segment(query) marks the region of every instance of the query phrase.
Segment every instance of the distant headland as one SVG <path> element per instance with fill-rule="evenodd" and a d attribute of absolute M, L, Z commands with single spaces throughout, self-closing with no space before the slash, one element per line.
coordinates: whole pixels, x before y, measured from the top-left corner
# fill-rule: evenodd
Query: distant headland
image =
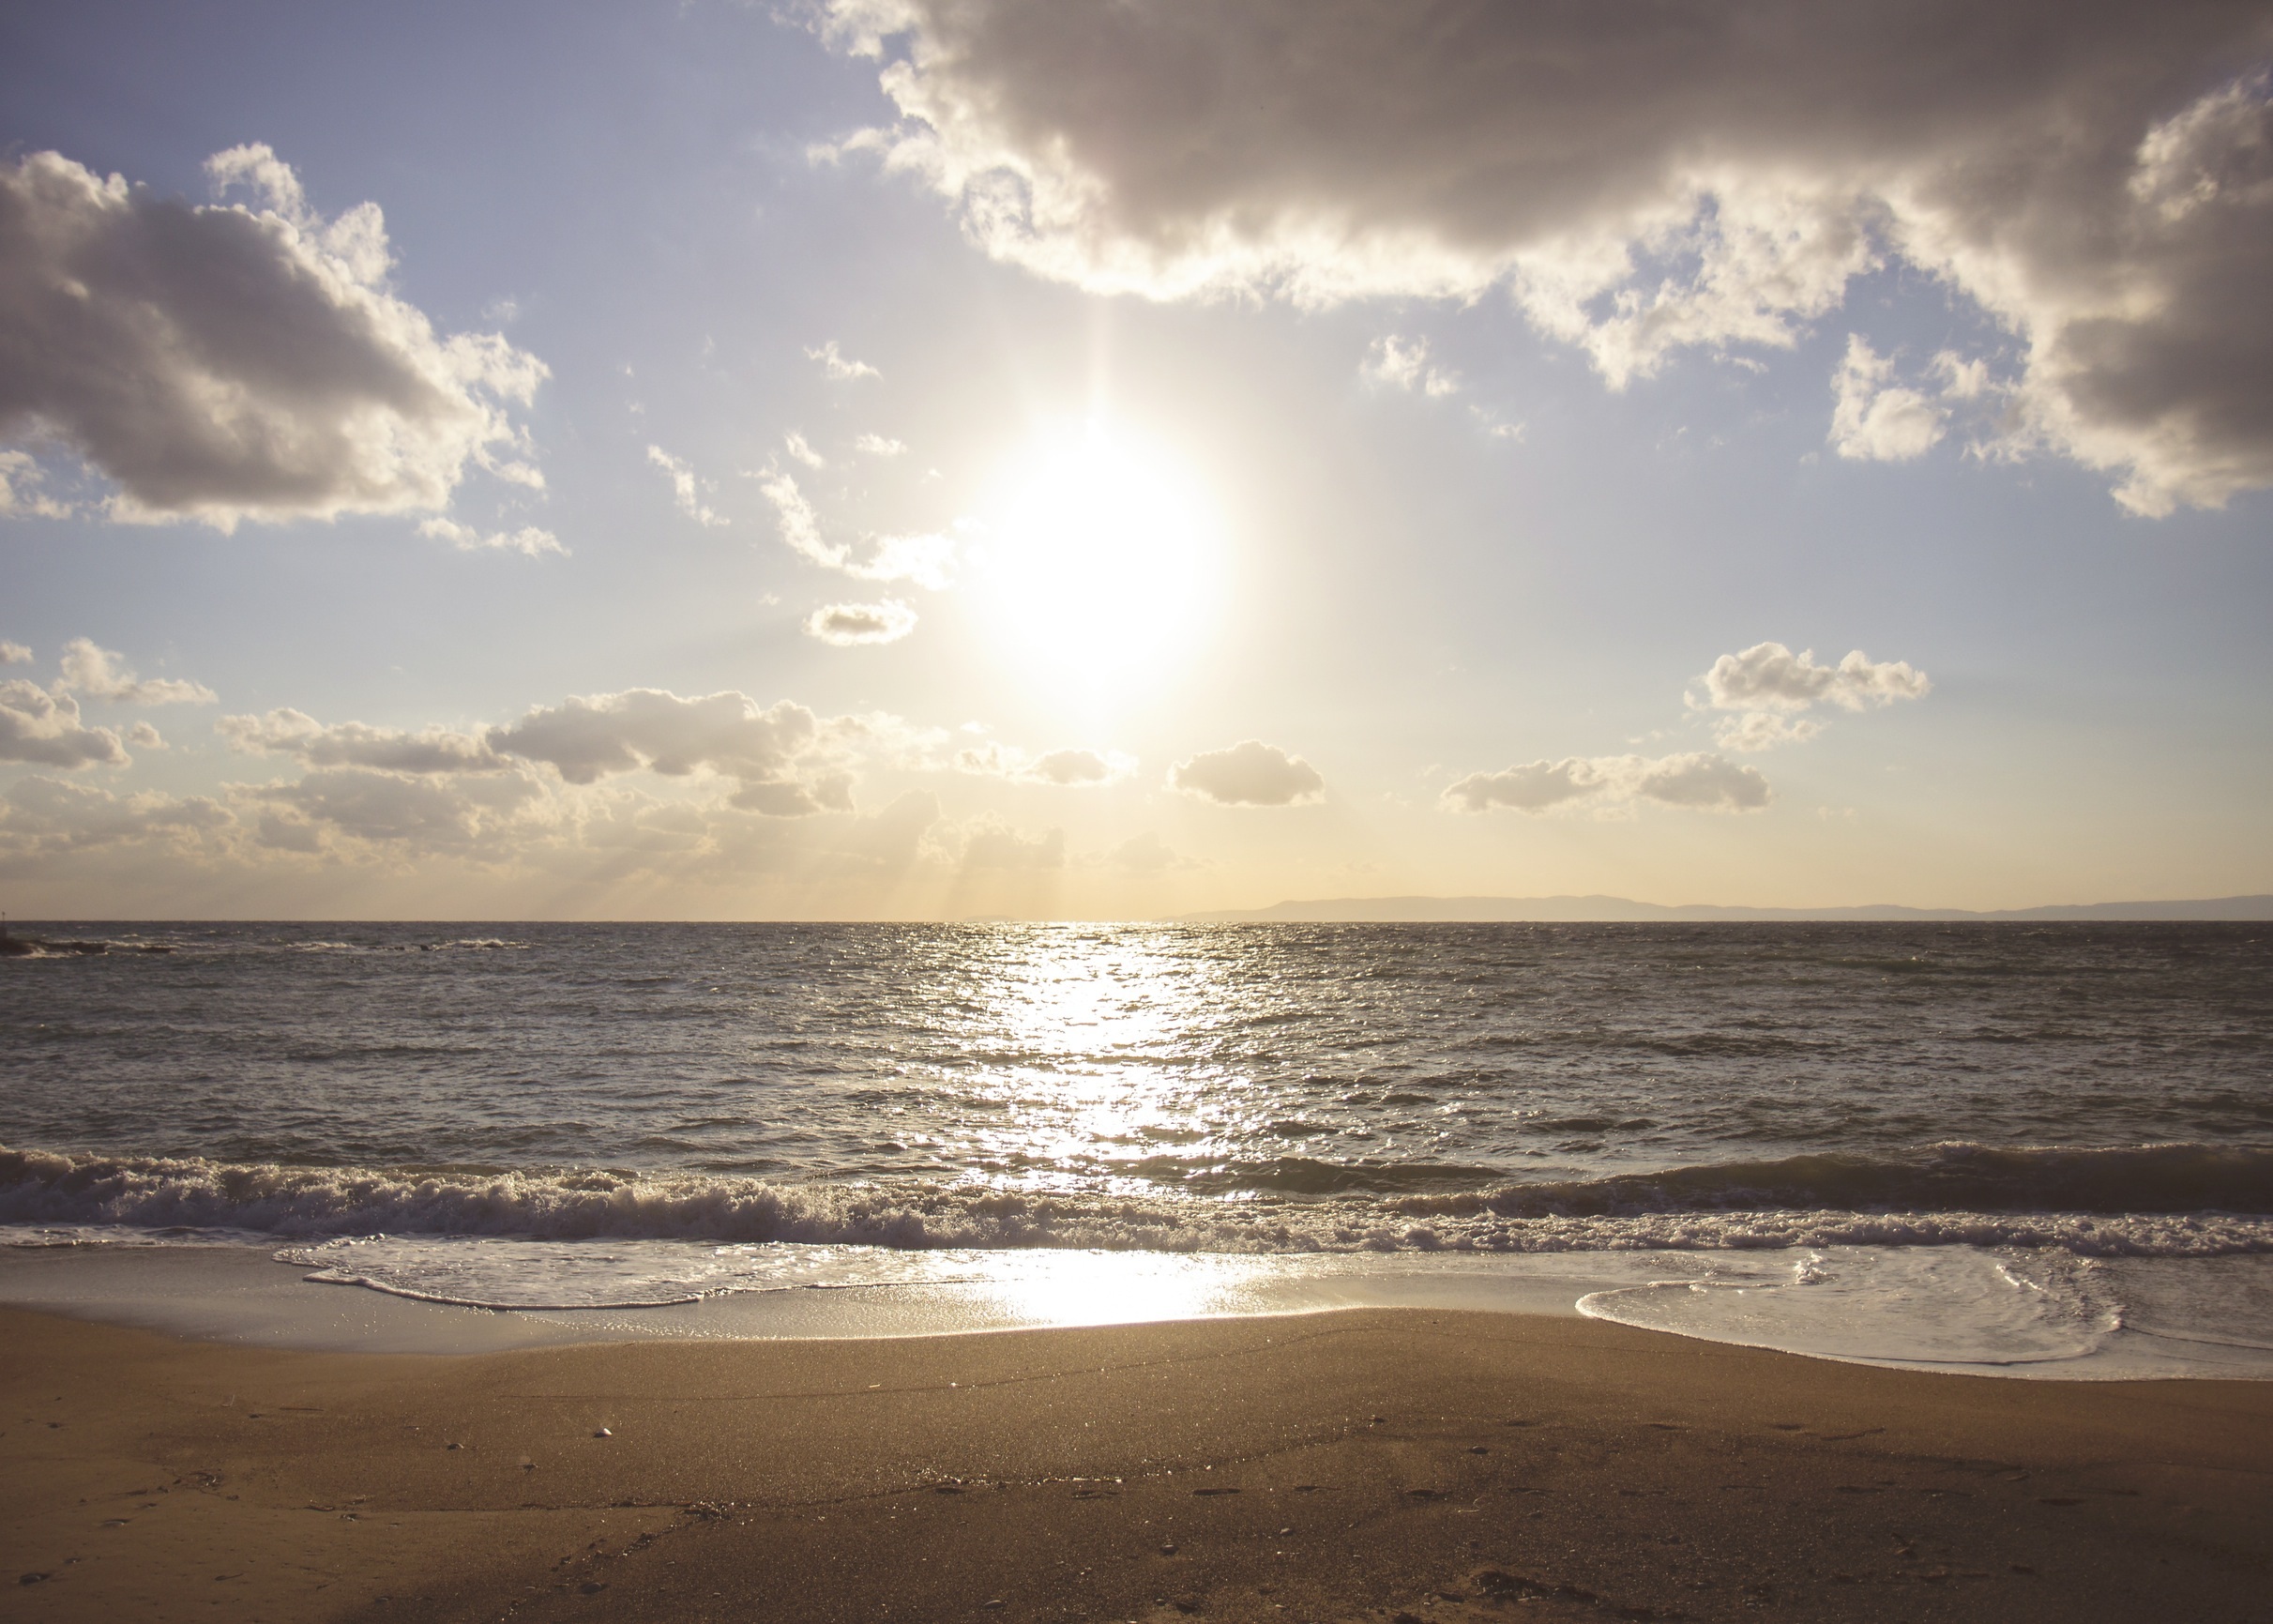
<path fill-rule="evenodd" d="M 1180 916 L 1187 922 L 1292 921 L 1296 922 L 1680 922 L 1702 921 L 2228 921 L 2273 920 L 2273 895 L 2250 895 L 2210 899 L 2063 904 L 1993 911 L 1920 908 L 1891 904 L 1811 908 L 1754 907 L 1705 904 L 1663 905 L 1604 895 L 1529 897 L 1531 898 L 1415 896 L 1290 901 L 1257 909 L 1211 911 Z"/>

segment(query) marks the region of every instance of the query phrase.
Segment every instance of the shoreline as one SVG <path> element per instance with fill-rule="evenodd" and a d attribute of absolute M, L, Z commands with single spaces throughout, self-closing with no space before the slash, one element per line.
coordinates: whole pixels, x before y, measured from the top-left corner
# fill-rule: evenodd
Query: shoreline
<path fill-rule="evenodd" d="M 229 1239 L 0 1245 L 0 1305 L 238 1345 L 303 1351 L 457 1356 L 583 1344 L 769 1340 L 841 1342 L 1403 1309 L 1590 1318 L 1711 1343 L 1892 1370 L 1973 1374 L 2022 1381 L 2273 1380 L 2273 1255 L 2108 1261 L 2095 1285 L 2060 1287 L 2057 1254 L 2032 1264 L 1977 1249 L 1789 1249 L 1735 1256 L 1715 1252 L 1218 1254 L 1044 1249 L 890 1253 L 853 1266 L 823 1248 L 837 1278 L 797 1282 L 803 1263 L 784 1265 L 782 1284 L 645 1303 L 553 1307 L 474 1301 L 387 1289 L 286 1240 Z M 1944 1300 L 1990 1281 L 1999 1298 Z M 2062 1319 L 2040 1282 L 2067 1291 Z"/>
<path fill-rule="evenodd" d="M 871 1341 L 614 1343 L 447 1357 L 282 1351 L 205 1343 L 17 1309 L 0 1309 L 0 1551 L 13 1617 L 372 1620 L 1033 1618 L 1061 1620 L 1486 1618 L 1687 1617 L 2109 1619 L 2259 1617 L 2273 1549 L 2273 1386 L 2258 1382 L 2022 1382 L 1895 1371 L 1714 1343 L 1574 1317 L 1401 1309 Z"/>

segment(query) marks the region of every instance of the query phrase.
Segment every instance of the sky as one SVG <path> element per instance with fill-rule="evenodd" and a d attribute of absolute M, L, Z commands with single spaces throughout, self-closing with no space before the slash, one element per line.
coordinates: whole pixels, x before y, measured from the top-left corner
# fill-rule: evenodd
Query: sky
<path fill-rule="evenodd" d="M 2260 6 L 1724 0 L 1513 7 L 1447 0 L 868 0 L 367 7 L 77 0 L 0 12 L 0 907 L 35 918 L 1144 918 L 1314 897 L 1608 894 L 1663 903 L 1998 907 L 2273 891 L 2273 14 Z"/>

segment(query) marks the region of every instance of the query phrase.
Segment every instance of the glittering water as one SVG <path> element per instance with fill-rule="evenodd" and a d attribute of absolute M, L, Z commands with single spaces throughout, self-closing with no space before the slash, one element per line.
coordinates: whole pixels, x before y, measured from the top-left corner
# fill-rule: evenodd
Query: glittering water
<path fill-rule="evenodd" d="M 0 959 L 0 1222 L 64 1237 L 173 1228 L 294 1237 L 390 1237 L 396 1287 L 491 1270 L 523 1283 L 592 1241 L 839 1249 L 748 1264 L 751 1281 L 878 1270 L 877 1254 L 1054 1248 L 1256 1253 L 1655 1252 L 1935 1244 L 2102 1257 L 2218 1257 L 2273 1252 L 2273 931 L 2262 925 L 710 926 L 228 926 L 109 927 L 112 952 Z M 735 1262 L 656 1264 L 689 1291 L 734 1289 Z M 495 1237 L 488 1264 L 432 1249 L 465 1237 Z M 619 1284 L 647 1266 L 593 1266 Z"/>

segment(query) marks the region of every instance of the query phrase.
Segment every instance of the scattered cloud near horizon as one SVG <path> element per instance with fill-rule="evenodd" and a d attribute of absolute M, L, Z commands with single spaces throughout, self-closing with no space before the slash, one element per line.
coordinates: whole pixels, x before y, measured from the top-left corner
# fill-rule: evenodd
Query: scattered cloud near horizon
<path fill-rule="evenodd" d="M 1012 746 L 991 742 L 959 751 L 953 759 L 957 772 L 1067 787 L 1103 787 L 1132 777 L 1138 763 L 1125 755 L 1081 748 L 1068 748 L 1034 754 Z"/>
<path fill-rule="evenodd" d="M 1488 773 L 1473 773 L 1450 784 L 1443 794 L 1448 807 L 1474 813 L 1503 807 L 1534 814 L 1578 807 L 1602 812 L 1621 810 L 1643 801 L 1689 810 L 1727 812 L 1763 810 L 1773 795 L 1763 774 L 1711 752 L 1687 752 L 1650 759 L 1635 754 L 1536 761 Z"/>
<path fill-rule="evenodd" d="M 1324 798 L 1325 780 L 1309 763 L 1278 748 L 1250 738 L 1226 749 L 1202 752 L 1173 766 L 1170 776 L 1171 786 L 1184 793 L 1224 806 L 1270 807 L 1305 804 Z"/>

